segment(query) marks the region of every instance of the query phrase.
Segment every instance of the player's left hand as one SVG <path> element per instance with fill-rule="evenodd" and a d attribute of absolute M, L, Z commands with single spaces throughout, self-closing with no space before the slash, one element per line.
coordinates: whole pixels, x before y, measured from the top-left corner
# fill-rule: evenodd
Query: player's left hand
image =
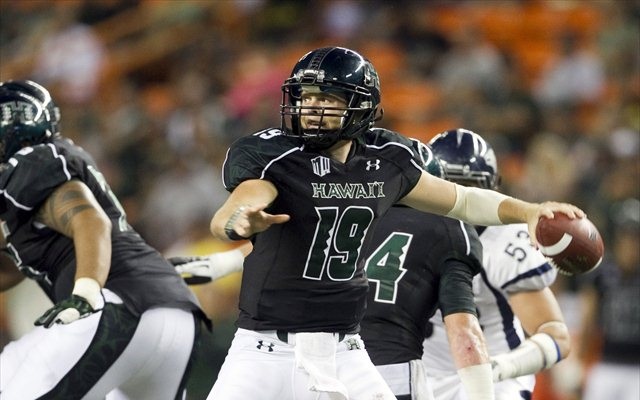
<path fill-rule="evenodd" d="M 207 283 L 221 278 L 235 272 L 239 272 L 243 270 L 243 264 L 245 255 L 251 251 L 252 247 L 248 242 L 234 249 L 210 254 L 206 256 L 200 256 L 172 257 L 168 260 L 174 265 L 176 272 L 178 272 L 186 283 L 190 285 Z"/>
<path fill-rule="evenodd" d="M 212 275 L 213 267 L 211 264 L 211 258 L 204 256 L 197 256 L 181 257 L 170 257 L 168 260 L 174 265 L 175 269 L 181 276 L 188 285 L 195 285 L 208 283 L 212 281 Z"/>
<path fill-rule="evenodd" d="M 535 210 L 535 212 L 530 214 L 527 222 L 528 224 L 528 229 L 532 244 L 537 248 L 539 244 L 536 237 L 536 229 L 538 222 L 541 217 L 554 218 L 554 213 L 558 212 L 566 215 L 571 219 L 578 218 L 582 218 L 586 216 L 585 212 L 572 204 L 548 201 L 538 204 Z"/>
<path fill-rule="evenodd" d="M 50 328 L 55 323 L 67 324 L 88 316 L 96 311 L 85 298 L 77 295 L 71 295 L 71 297 L 61 301 L 56 304 L 35 321 L 35 326 L 43 326 L 46 328 Z"/>

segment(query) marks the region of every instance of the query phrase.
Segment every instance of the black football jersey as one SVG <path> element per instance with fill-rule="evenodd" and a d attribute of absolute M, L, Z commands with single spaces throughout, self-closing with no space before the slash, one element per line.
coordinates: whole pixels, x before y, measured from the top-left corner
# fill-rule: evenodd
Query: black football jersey
<path fill-rule="evenodd" d="M 36 280 L 54 303 L 69 297 L 73 288 L 75 271 L 75 255 L 73 240 L 47 227 L 35 220 L 39 208 L 57 187 L 72 179 L 81 181 L 87 185 L 112 222 L 112 255 L 111 266 L 105 287 L 118 294 L 129 309 L 137 315 L 154 306 L 176 307 L 185 309 L 198 310 L 197 300 L 170 263 L 144 241 L 128 224 L 123 209 L 89 154 L 66 138 L 56 138 L 53 142 L 24 148 L 15 154 L 0 172 L 0 216 L 3 232 L 7 242 L 6 250 L 24 274 Z"/>
<path fill-rule="evenodd" d="M 370 286 L 367 311 L 361 324 L 361 334 L 374 365 L 396 364 L 421 358 L 428 320 L 439 306 L 445 316 L 452 312 L 475 312 L 471 287 L 471 278 L 469 280 L 469 295 L 460 299 L 440 283 L 453 266 L 461 264 L 468 268 L 472 277 L 481 270 L 482 248 L 478 235 L 474 228 L 455 219 L 421 212 L 407 207 L 395 206 L 380 219 L 375 230 L 370 248 L 365 255 L 365 266 Z"/>
<path fill-rule="evenodd" d="M 245 261 L 240 300 L 239 328 L 264 330 L 357 332 L 366 304 L 367 281 L 359 258 L 373 222 L 414 187 L 422 172 L 408 139 L 390 131 L 378 129 L 366 132 L 362 138 L 355 141 L 347 161 L 343 164 L 314 151 L 310 151 L 296 138 L 282 135 L 281 130 L 273 128 L 239 139 L 229 148 L 223 171 L 223 181 L 229 192 L 247 179 L 264 179 L 274 184 L 279 194 L 266 211 L 273 214 L 287 213 L 292 219 L 286 223 L 273 226 L 252 238 L 254 249 Z"/>

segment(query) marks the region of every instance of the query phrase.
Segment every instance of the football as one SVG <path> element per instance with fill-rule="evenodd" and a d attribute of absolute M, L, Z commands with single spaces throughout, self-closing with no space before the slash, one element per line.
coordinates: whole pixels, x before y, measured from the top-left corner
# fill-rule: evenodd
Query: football
<path fill-rule="evenodd" d="M 571 219 L 564 214 L 556 213 L 553 219 L 541 217 L 536 228 L 536 235 L 540 250 L 561 273 L 568 275 L 583 274 L 596 269 L 602 260 L 604 252 L 604 245 L 600 233 L 593 223 L 587 217 Z"/>

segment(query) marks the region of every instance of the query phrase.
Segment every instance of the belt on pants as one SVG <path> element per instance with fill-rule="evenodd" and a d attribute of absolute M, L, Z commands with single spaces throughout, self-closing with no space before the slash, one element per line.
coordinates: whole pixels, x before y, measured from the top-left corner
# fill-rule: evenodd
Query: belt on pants
<path fill-rule="evenodd" d="M 290 343 L 289 338 L 289 334 L 294 335 L 297 333 L 295 332 L 290 332 L 282 330 L 276 330 L 276 335 L 279 340 L 286 343 Z M 334 337 L 336 338 L 338 342 L 342 342 L 345 338 L 347 334 L 345 333 L 333 333 Z"/>

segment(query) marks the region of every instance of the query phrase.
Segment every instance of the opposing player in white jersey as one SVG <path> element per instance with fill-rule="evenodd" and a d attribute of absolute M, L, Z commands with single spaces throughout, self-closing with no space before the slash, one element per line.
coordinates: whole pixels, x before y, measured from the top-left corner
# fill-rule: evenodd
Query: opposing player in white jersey
<path fill-rule="evenodd" d="M 496 395 L 496 400 L 531 399 L 535 381 L 535 373 L 551 367 L 568 355 L 570 348 L 570 337 L 559 306 L 549 286 L 554 282 L 557 272 L 542 254 L 532 246 L 525 223 L 503 226 L 477 227 L 483 247 L 483 270 L 474 278 L 473 289 L 480 323 L 492 361 Z M 496 158 L 493 149 L 479 134 L 463 129 L 445 131 L 433 138 L 430 143 L 434 153 L 442 162 L 447 179 L 462 185 L 496 189 L 499 182 Z M 429 322 L 433 325 L 433 333 L 424 343 L 424 360 L 436 400 L 466 400 L 465 394 L 451 357 L 441 315 L 437 313 Z"/>

